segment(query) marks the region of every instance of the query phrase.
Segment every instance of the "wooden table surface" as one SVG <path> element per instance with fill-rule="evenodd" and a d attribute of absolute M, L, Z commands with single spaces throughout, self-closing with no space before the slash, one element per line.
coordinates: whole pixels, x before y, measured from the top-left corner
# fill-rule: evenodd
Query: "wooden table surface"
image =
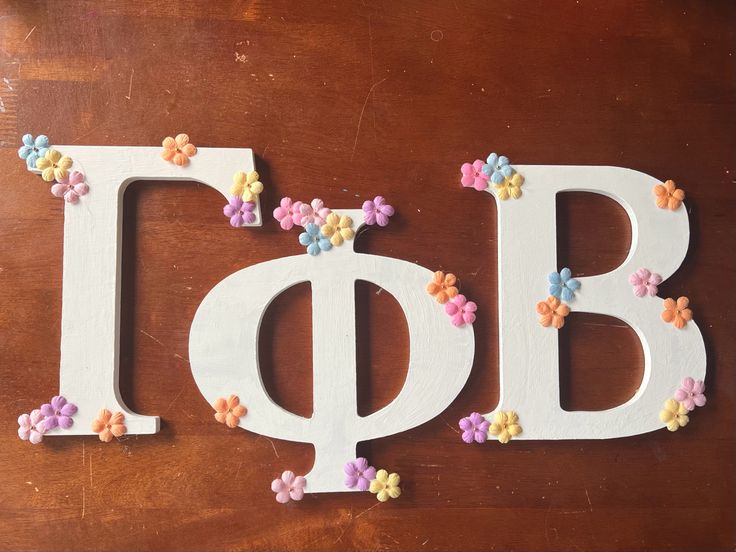
<path fill-rule="evenodd" d="M 0 162 L 0 550 L 25 550 L 734 550 L 735 498 L 736 349 L 730 319 L 735 315 L 736 3 L 631 1 L 507 2 L 264 2 L 35 2 L 2 0 L 0 4 Z M 317 196 L 338 207 L 356 207 L 377 193 L 388 197 L 399 212 L 387 230 L 366 232 L 356 248 L 459 273 L 464 291 L 479 303 L 476 362 L 464 391 L 441 416 L 411 431 L 360 445 L 360 452 L 402 474 L 404 495 L 383 505 L 368 493 L 313 495 L 285 507 L 275 503 L 269 482 L 286 467 L 304 474 L 312 464 L 312 447 L 222 428 L 195 386 L 186 357 L 189 326 L 199 302 L 217 282 L 239 268 L 298 252 L 295 233 L 284 233 L 272 219 L 259 231 L 233 231 L 221 214 L 223 200 L 214 190 L 190 183 L 134 183 L 125 196 L 124 277 L 121 348 L 122 396 L 136 412 L 162 416 L 162 432 L 103 444 L 95 437 L 49 438 L 36 448 L 16 438 L 16 416 L 56 394 L 59 358 L 63 206 L 15 155 L 22 133 L 46 133 L 59 144 L 158 145 L 164 136 L 186 131 L 198 146 L 252 147 L 266 188 L 261 200 L 267 214 L 284 194 L 305 200 Z M 465 447 L 457 434 L 456 420 L 473 410 L 490 411 L 498 397 L 495 203 L 459 186 L 459 165 L 494 150 L 508 154 L 515 163 L 620 165 L 674 180 L 686 190 L 693 240 L 685 265 L 659 289 L 662 296 L 688 295 L 708 347 L 708 402 L 684 430 L 606 441 L 518 442 Z M 561 334 L 563 408 L 604 410 L 628 399 L 641 381 L 644 354 L 632 330 L 614 318 L 573 313 Z M 311 413 L 311 329 L 297 322 L 310 314 L 309 288 L 300 285 L 279 298 L 269 310 L 259 350 L 267 387 L 276 401 L 300 415 Z M 359 411 L 369 413 L 390 401 L 403 383 L 408 356 L 406 324 L 394 299 L 370 284 L 359 284 Z M 622 209 L 606 198 L 572 193 L 559 196 L 559 264 L 586 276 L 611 270 L 626 257 L 631 235 Z"/>

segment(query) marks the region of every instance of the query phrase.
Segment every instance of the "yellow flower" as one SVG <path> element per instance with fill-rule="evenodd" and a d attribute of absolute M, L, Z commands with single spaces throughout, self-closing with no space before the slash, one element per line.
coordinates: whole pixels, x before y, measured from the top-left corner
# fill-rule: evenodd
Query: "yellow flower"
<path fill-rule="evenodd" d="M 511 177 L 505 177 L 503 182 L 499 184 L 495 184 L 496 194 L 500 200 L 507 200 L 510 196 L 514 199 L 519 199 L 522 194 L 521 186 L 523 185 L 524 179 L 522 175 L 518 173 L 514 173 Z"/>
<path fill-rule="evenodd" d="M 321 228 L 321 232 L 325 237 L 329 238 L 333 246 L 340 246 L 346 240 L 352 240 L 355 234 L 355 233 L 352 227 L 353 223 L 352 219 L 347 216 L 339 216 L 335 213 L 332 213 L 327 216 L 325 223 Z"/>
<path fill-rule="evenodd" d="M 493 435 L 498 437 L 499 442 L 504 443 L 508 443 L 512 436 L 516 436 L 522 433 L 522 428 L 518 423 L 518 415 L 513 411 L 500 411 L 495 414 L 493 423 L 490 425 L 489 432 Z"/>
<path fill-rule="evenodd" d="M 370 492 L 377 495 L 377 499 L 381 502 L 385 502 L 391 498 L 397 498 L 401 495 L 400 480 L 400 476 L 396 473 L 392 473 L 389 475 L 385 469 L 381 469 L 376 474 L 376 479 L 371 481 L 369 489 Z"/>
<path fill-rule="evenodd" d="M 42 171 L 42 177 L 44 181 L 50 182 L 54 180 L 58 181 L 64 179 L 68 174 L 68 170 L 72 165 L 73 161 L 70 157 L 64 156 L 59 152 L 50 148 L 46 153 L 44 157 L 38 158 L 36 162 L 36 167 Z"/>
<path fill-rule="evenodd" d="M 230 193 L 233 195 L 241 196 L 243 201 L 250 202 L 255 201 L 256 197 L 264 190 L 263 184 L 259 180 L 259 174 L 255 171 L 251 171 L 247 173 L 240 171 L 234 174 L 233 179 L 233 183 L 230 189 Z"/>
<path fill-rule="evenodd" d="M 689 421 L 688 412 L 686 407 L 683 403 L 673 399 L 669 399 L 664 404 L 664 408 L 660 411 L 659 416 L 660 420 L 665 423 L 668 430 L 673 431 L 677 431 L 680 427 L 684 427 Z"/>

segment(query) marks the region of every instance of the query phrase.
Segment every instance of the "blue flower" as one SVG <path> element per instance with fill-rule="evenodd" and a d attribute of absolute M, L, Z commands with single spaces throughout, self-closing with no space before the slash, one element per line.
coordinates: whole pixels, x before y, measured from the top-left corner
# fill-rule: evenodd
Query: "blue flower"
<path fill-rule="evenodd" d="M 40 135 L 34 139 L 31 134 L 25 134 L 22 138 L 23 145 L 18 150 L 18 154 L 20 158 L 25 160 L 29 169 L 36 168 L 36 160 L 41 157 L 44 157 L 49 146 L 49 142 L 48 137 L 44 135 Z"/>
<path fill-rule="evenodd" d="M 306 246 L 308 255 L 317 256 L 321 251 L 327 251 L 331 249 L 332 245 L 329 239 L 324 236 L 317 225 L 313 223 L 310 223 L 305 226 L 305 231 L 299 235 L 299 240 L 300 244 Z"/>
<path fill-rule="evenodd" d="M 487 158 L 486 163 L 482 168 L 483 173 L 490 177 L 491 181 L 495 184 L 501 184 L 507 178 L 511 177 L 514 171 L 509 164 L 509 159 L 505 156 L 500 156 L 495 153 L 491 153 Z"/>
<path fill-rule="evenodd" d="M 569 302 L 574 299 L 575 291 L 579 289 L 581 285 L 577 279 L 573 278 L 572 277 L 570 268 L 563 268 L 559 273 L 555 272 L 550 273 L 548 277 L 549 283 L 550 281 L 549 293 L 555 297 L 564 301 Z"/>

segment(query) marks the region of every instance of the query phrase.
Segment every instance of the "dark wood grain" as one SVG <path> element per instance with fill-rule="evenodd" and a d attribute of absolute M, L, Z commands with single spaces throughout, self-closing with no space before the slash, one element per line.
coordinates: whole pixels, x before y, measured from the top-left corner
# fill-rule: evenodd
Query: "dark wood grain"
<path fill-rule="evenodd" d="M 2 198 L 0 205 L 0 546 L 1 550 L 637 550 L 718 551 L 735 549 L 736 355 L 730 318 L 735 315 L 736 5 L 730 2 L 416 2 L 38 2 L 0 2 L 0 155 Z M 479 303 L 476 361 L 465 390 L 441 416 L 409 432 L 360 445 L 362 454 L 401 473 L 405 494 L 381 506 L 368 494 L 309 495 L 302 503 L 279 506 L 269 489 L 270 480 L 287 467 L 305 473 L 312 463 L 312 446 L 269 439 L 241 431 L 223 431 L 193 381 L 187 360 L 188 329 L 198 304 L 213 285 L 238 268 L 296 253 L 295 235 L 270 222 L 258 231 L 236 232 L 227 226 L 217 192 L 192 183 L 136 183 L 125 193 L 122 392 L 131 408 L 162 417 L 162 433 L 102 444 L 95 438 L 48 439 L 37 448 L 15 438 L 17 414 L 48 399 L 57 390 L 63 209 L 40 180 L 27 173 L 14 152 L 22 133 L 48 132 L 56 143 L 154 145 L 175 132 L 187 132 L 199 146 L 253 147 L 266 189 L 262 200 L 267 213 L 283 194 L 351 208 L 380 192 L 399 210 L 388 230 L 366 232 L 355 245 L 361 251 L 400 258 L 460 274 L 464 291 Z M 495 206 L 458 185 L 458 166 L 498 149 L 519 163 L 621 165 L 677 181 L 686 191 L 693 236 L 688 261 L 661 289 L 661 295 L 689 295 L 709 351 L 708 404 L 682 432 L 664 431 L 614 441 L 517 442 L 510 446 L 464 447 L 456 433 L 456 420 L 471 410 L 489 411 L 498 399 Z M 630 397 L 642 378 L 642 351 L 631 329 L 614 319 L 575 313 L 561 332 L 561 404 L 568 409 L 605 409 Z M 402 384 L 408 358 L 406 325 L 393 298 L 362 282 L 358 285 L 360 410 L 368 413 L 391 401 Z M 309 288 L 301 285 L 270 306 L 260 347 L 266 385 L 277 402 L 302 415 L 311 413 L 311 329 L 294 321 L 310 315 Z M 611 201 L 582 194 L 563 194 L 558 203 L 560 262 L 585 275 L 603 272 L 622 262 L 631 239 L 625 216 Z"/>

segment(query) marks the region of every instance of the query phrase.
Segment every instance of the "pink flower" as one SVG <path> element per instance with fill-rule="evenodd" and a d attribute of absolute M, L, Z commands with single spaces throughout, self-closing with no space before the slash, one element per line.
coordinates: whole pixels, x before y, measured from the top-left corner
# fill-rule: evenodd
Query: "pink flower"
<path fill-rule="evenodd" d="M 463 431 L 462 438 L 465 443 L 484 443 L 488 438 L 488 431 L 490 424 L 488 420 L 480 414 L 475 412 L 459 421 L 459 426 Z"/>
<path fill-rule="evenodd" d="M 33 444 L 37 444 L 41 442 L 46 431 L 43 421 L 44 417 L 40 409 L 35 409 L 29 414 L 22 414 L 18 419 L 19 428 L 18 431 L 18 435 L 20 439 L 29 441 Z"/>
<path fill-rule="evenodd" d="M 282 229 L 289 230 L 295 225 L 300 225 L 301 219 L 300 209 L 302 205 L 301 201 L 293 202 L 291 198 L 285 197 L 280 200 L 280 206 L 273 210 L 273 217 L 279 222 Z"/>
<path fill-rule="evenodd" d="M 462 178 L 461 179 L 461 184 L 465 187 L 472 187 L 479 191 L 487 190 L 488 185 L 488 180 L 489 176 L 485 174 L 482 170 L 484 163 L 482 160 L 475 160 L 472 164 L 468 163 L 464 163 L 461 167 Z"/>
<path fill-rule="evenodd" d="M 458 327 L 460 327 L 466 324 L 472 324 L 476 318 L 475 312 L 477 309 L 477 305 L 471 301 L 467 301 L 465 295 L 459 294 L 445 304 L 445 311 L 452 319 L 452 324 Z"/>
<path fill-rule="evenodd" d="M 706 404 L 706 398 L 704 394 L 704 383 L 701 379 L 697 381 L 690 377 L 687 377 L 682 380 L 680 389 L 675 392 L 674 398 L 684 404 L 685 408 L 689 411 L 694 410 L 695 406 L 701 407 Z"/>
<path fill-rule="evenodd" d="M 69 203 L 76 204 L 79 200 L 80 196 L 87 194 L 89 190 L 88 186 L 85 182 L 84 174 L 78 171 L 71 171 L 66 177 L 62 178 L 55 184 L 51 188 L 51 193 L 55 196 L 63 199 Z"/>
<path fill-rule="evenodd" d="M 331 209 L 324 207 L 324 202 L 320 199 L 313 199 L 310 204 L 301 203 L 299 210 L 301 217 L 299 224 L 302 226 L 306 226 L 306 224 L 313 223 L 320 227 L 324 225 L 327 217 L 331 213 Z"/>
<path fill-rule="evenodd" d="M 241 197 L 237 195 L 234 195 L 230 197 L 228 205 L 225 205 L 223 209 L 223 214 L 230 219 L 230 224 L 234 227 L 241 227 L 255 222 L 256 218 L 254 211 L 255 207 L 255 202 L 244 202 Z"/>
<path fill-rule="evenodd" d="M 367 459 L 361 457 L 351 462 L 346 463 L 344 467 L 344 472 L 346 476 L 344 480 L 346 487 L 353 489 L 357 486 L 360 491 L 366 491 L 369 489 L 371 480 L 375 479 L 376 475 L 376 470 L 373 466 L 369 466 Z"/>
<path fill-rule="evenodd" d="M 280 478 L 273 480 L 271 487 L 272 491 L 276 493 L 276 501 L 283 504 L 289 502 L 290 499 L 297 501 L 301 500 L 304 495 L 304 488 L 306 485 L 306 479 L 302 476 L 297 476 L 291 471 L 284 471 Z"/>
<path fill-rule="evenodd" d="M 641 268 L 634 273 L 630 275 L 629 280 L 633 287 L 634 294 L 638 297 L 642 297 L 646 295 L 655 296 L 658 291 L 658 286 L 662 281 L 662 277 L 658 274 L 652 273 L 647 269 Z"/>
<path fill-rule="evenodd" d="M 364 222 L 369 225 L 377 224 L 383 227 L 387 226 L 389 222 L 389 217 L 393 216 L 394 212 L 394 208 L 390 205 L 387 204 L 385 198 L 381 196 L 377 196 L 373 201 L 367 200 L 363 203 L 362 208 L 364 212 Z"/>

